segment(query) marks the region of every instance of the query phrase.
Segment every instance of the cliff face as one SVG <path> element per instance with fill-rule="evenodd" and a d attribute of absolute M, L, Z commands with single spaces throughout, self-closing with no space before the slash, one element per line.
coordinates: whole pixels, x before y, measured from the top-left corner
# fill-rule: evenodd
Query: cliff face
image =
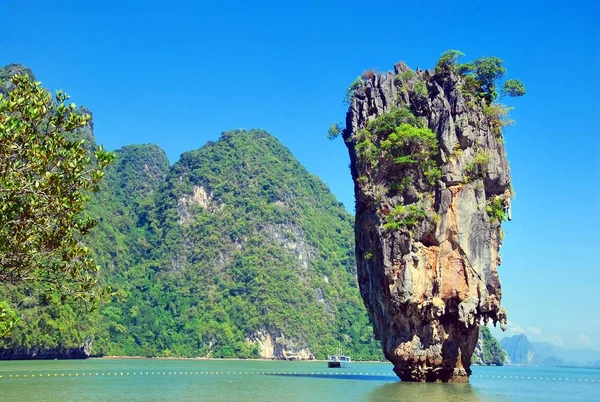
<path fill-rule="evenodd" d="M 397 63 L 394 73 L 379 74 L 367 73 L 351 87 L 353 91 L 343 136 L 349 151 L 356 198 L 356 245 L 357 271 L 361 293 L 386 357 L 394 364 L 396 373 L 402 380 L 468 382 L 471 356 L 477 342 L 480 320 L 505 323 L 505 315 L 500 305 L 501 289 L 497 271 L 502 234 L 500 224 L 506 213 L 510 214 L 510 174 L 500 130 L 499 114 L 486 101 L 469 92 L 463 78 L 452 71 L 436 73 L 410 70 L 404 63 Z"/>

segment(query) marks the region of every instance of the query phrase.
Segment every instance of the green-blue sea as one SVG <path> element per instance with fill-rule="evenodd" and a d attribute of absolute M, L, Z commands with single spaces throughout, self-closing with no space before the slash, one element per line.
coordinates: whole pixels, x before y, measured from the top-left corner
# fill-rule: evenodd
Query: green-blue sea
<path fill-rule="evenodd" d="M 512 401 L 585 401 L 600 400 L 600 370 L 580 369 L 513 367 L 474 367 L 470 384 L 420 384 L 400 382 L 392 372 L 392 366 L 387 363 L 356 363 L 349 369 L 328 369 L 325 362 L 305 362 L 173 359 L 91 359 L 87 360 L 11 361 L 0 362 L 0 401 L 245 401 Z"/>

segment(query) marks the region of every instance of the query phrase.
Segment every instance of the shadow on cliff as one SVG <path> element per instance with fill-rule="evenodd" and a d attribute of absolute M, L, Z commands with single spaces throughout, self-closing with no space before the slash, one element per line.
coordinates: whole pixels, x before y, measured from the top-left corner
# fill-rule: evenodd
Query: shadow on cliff
<path fill-rule="evenodd" d="M 483 401 L 482 396 L 477 393 L 470 384 L 441 384 L 421 383 L 399 382 L 388 383 L 376 388 L 366 396 L 365 401 L 434 401 L 459 401 L 464 402 Z"/>

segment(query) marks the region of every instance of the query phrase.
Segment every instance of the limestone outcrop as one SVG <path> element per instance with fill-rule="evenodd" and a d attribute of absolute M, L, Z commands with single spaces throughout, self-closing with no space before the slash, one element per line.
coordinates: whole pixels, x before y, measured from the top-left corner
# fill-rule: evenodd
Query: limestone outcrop
<path fill-rule="evenodd" d="M 306 347 L 298 346 L 294 340 L 286 338 L 284 333 L 276 328 L 262 328 L 251 335 L 246 341 L 250 344 L 256 342 L 260 348 L 260 357 L 264 359 L 283 360 L 293 360 L 297 361 L 310 360 L 314 360 L 316 356 Z"/>
<path fill-rule="evenodd" d="M 367 72 L 351 86 L 345 128 L 342 133 L 349 152 L 356 199 L 356 219 L 355 224 L 357 271 L 361 293 L 385 355 L 394 364 L 396 375 L 406 381 L 468 382 L 471 357 L 477 342 L 480 321 L 505 324 L 506 316 L 501 306 L 501 287 L 497 271 L 500 260 L 499 249 L 502 242 L 501 222 L 510 215 L 511 185 L 509 168 L 501 135 L 502 111 L 473 92 L 463 76 L 450 69 L 437 72 L 412 70 L 401 62 L 395 65 L 395 71 L 380 74 Z"/>

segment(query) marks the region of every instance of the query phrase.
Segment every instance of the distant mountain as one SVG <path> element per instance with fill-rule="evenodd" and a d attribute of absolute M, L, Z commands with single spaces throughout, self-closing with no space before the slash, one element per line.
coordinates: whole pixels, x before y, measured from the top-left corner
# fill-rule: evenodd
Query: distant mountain
<path fill-rule="evenodd" d="M 600 351 L 589 349 L 567 349 L 545 342 L 530 342 L 525 335 L 522 334 L 504 338 L 499 342 L 508 355 L 508 364 L 548 366 L 587 366 L 592 367 L 597 366 L 600 360 Z"/>
<path fill-rule="evenodd" d="M 536 357 L 534 348 L 525 335 L 520 334 L 510 337 L 506 337 L 501 340 L 500 344 L 505 351 L 506 351 L 508 362 L 512 364 L 518 364 L 529 365 L 533 364 Z"/>
<path fill-rule="evenodd" d="M 533 342 L 536 352 L 542 356 L 546 356 L 550 358 L 554 358 L 558 361 L 561 361 L 559 365 L 578 366 L 595 366 L 600 360 L 600 351 L 591 349 L 569 349 L 560 347 L 547 342 Z"/>

